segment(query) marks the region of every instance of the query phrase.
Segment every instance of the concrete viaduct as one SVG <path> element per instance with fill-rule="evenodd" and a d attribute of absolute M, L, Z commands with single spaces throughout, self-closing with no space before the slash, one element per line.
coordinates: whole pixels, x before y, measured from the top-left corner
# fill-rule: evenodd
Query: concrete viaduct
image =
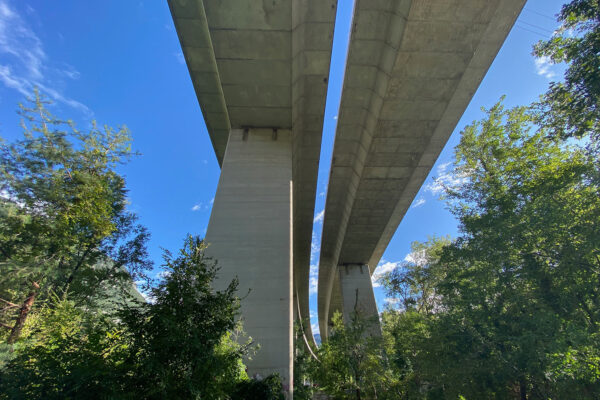
<path fill-rule="evenodd" d="M 206 237 L 209 254 L 218 260 L 223 284 L 238 276 L 241 294 L 249 293 L 241 303 L 245 331 L 262 347 L 248 362 L 249 373 L 265 376 L 278 371 L 292 394 L 293 378 L 294 321 L 306 321 L 309 317 L 309 269 L 316 187 L 337 0 L 167 0 L 221 172 Z M 339 310 L 346 316 L 357 306 L 363 313 L 376 315 L 377 311 L 370 278 L 392 236 L 503 43 L 526 0 L 356 0 L 327 194 L 319 267 L 318 298 L 319 321 L 322 338 L 327 338 L 331 314 Z M 304 325 L 306 345 L 314 344 L 309 322 Z"/>

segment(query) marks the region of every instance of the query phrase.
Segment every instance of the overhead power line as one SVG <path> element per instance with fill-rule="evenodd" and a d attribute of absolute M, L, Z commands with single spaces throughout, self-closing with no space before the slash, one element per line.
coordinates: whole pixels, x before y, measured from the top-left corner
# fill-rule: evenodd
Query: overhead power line
<path fill-rule="evenodd" d="M 527 7 L 525 7 L 524 10 L 529 12 L 532 13 L 536 14 L 540 16 L 551 20 L 556 21 L 556 17 L 552 16 L 549 16 L 549 15 L 532 9 Z"/>
<path fill-rule="evenodd" d="M 554 34 L 554 31 L 548 29 L 522 20 L 519 20 L 518 23 L 520 23 L 524 24 L 541 31 L 546 32 L 551 35 Z"/>
<path fill-rule="evenodd" d="M 533 33 L 537 35 L 543 39 L 550 39 L 550 35 L 549 37 L 548 35 L 531 29 L 520 25 L 518 23 L 514 25 L 516 28 L 521 29 L 528 32 Z"/>

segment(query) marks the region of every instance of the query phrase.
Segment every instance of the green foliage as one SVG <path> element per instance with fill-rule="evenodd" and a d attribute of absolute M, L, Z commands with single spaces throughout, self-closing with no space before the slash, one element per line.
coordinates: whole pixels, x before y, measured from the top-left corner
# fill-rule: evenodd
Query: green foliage
<path fill-rule="evenodd" d="M 122 360 L 126 357 L 127 347 L 123 340 L 122 331 L 109 319 L 99 314 L 87 313 L 76 307 L 72 300 L 56 298 L 28 321 L 28 328 L 24 334 L 25 339 L 15 346 L 14 357 L 0 373 L 0 399 L 44 399 L 87 398 L 94 399 L 111 398 L 124 389 L 121 377 L 124 372 Z"/>
<path fill-rule="evenodd" d="M 433 237 L 424 243 L 416 242 L 411 243 L 411 260 L 402 262 L 400 266 L 381 278 L 381 282 L 386 290 L 399 300 L 402 308 L 407 311 L 415 311 L 422 314 L 432 314 L 439 306 L 439 300 L 436 294 L 437 285 L 443 277 L 443 271 L 433 268 L 436 264 L 431 261 L 439 259 L 444 247 L 451 243 L 449 238 L 442 239 Z"/>
<path fill-rule="evenodd" d="M 63 121 L 53 116 L 46 107 L 49 102 L 36 91 L 30 106 L 21 105 L 23 138 L 10 144 L 0 141 L 0 293 L 0 299 L 20 305 L 33 287 L 40 286 L 36 293 L 36 301 L 43 301 L 53 293 L 71 287 L 71 296 L 91 307 L 102 297 L 128 296 L 131 292 L 131 279 L 140 277 L 149 266 L 145 245 L 149 235 L 145 228 L 136 223 L 136 216 L 126 210 L 126 192 L 124 178 L 115 170 L 132 156 L 129 132 L 124 126 L 116 130 L 107 126 L 101 129 L 94 123 L 89 131 L 84 132 L 77 129 L 71 121 Z M 0 321 L 12 326 L 17 307 L 3 310 Z M 97 290 L 107 283 L 111 290 Z"/>
<path fill-rule="evenodd" d="M 231 336 L 237 329 L 235 318 L 239 311 L 239 301 L 235 293 L 238 283 L 235 279 L 222 291 L 213 290 L 212 283 L 218 272 L 217 264 L 204 255 L 205 245 L 198 237 L 189 237 L 176 258 L 167 252 L 165 256 L 166 273 L 164 279 L 152 292 L 153 303 L 149 303 L 137 308 L 126 309 L 120 315 L 127 328 L 127 339 L 131 352 L 131 360 L 134 370 L 133 379 L 129 384 L 142 398 L 191 398 L 214 399 L 223 398 L 237 381 L 244 378 L 245 374 L 241 358 L 248 350 L 248 345 L 238 345 Z"/>
<path fill-rule="evenodd" d="M 550 40 L 540 42 L 535 46 L 534 54 L 539 57 L 547 57 L 555 63 L 566 62 L 567 68 L 564 82 L 554 82 L 539 104 L 544 124 L 553 128 L 553 134 L 563 137 L 584 137 L 590 135 L 599 145 L 600 133 L 600 7 L 598 0 L 574 0 L 563 6 L 558 18 L 561 23 L 561 27 Z"/>
<path fill-rule="evenodd" d="M 343 316 L 339 313 L 334 314 L 332 333 L 317 351 L 318 361 L 313 363 L 312 379 L 323 392 L 337 399 L 343 399 L 398 398 L 395 386 L 387 368 L 387 361 L 383 351 L 382 340 L 380 336 L 372 333 L 373 322 L 355 312 L 348 323 L 344 325 Z"/>
<path fill-rule="evenodd" d="M 414 398 L 484 398 L 509 399 L 522 394 L 532 398 L 572 398 L 591 399 L 600 397 L 600 380 L 597 373 L 600 324 L 600 188 L 593 178 L 598 161 L 577 142 L 563 143 L 553 139 L 548 127 L 534 126 L 535 117 L 523 106 L 507 110 L 499 103 L 487 111 L 486 118 L 465 128 L 456 151 L 455 172 L 459 185 L 446 188 L 446 200 L 459 221 L 461 235 L 453 242 L 434 240 L 413 247 L 422 261 L 406 265 L 385 279 L 387 289 L 404 300 L 402 309 L 387 312 L 384 318 L 386 344 L 406 390 Z"/>
<path fill-rule="evenodd" d="M 240 345 L 236 339 L 241 332 L 235 321 L 239 308 L 239 300 L 236 296 L 237 281 L 233 281 L 222 291 L 213 291 L 211 285 L 218 271 L 215 262 L 205 257 L 203 241 L 189 236 L 178 256 L 165 255 L 166 272 L 162 281 L 152 290 L 153 302 L 132 307 L 124 306 L 116 320 L 109 315 L 98 313 L 91 313 L 65 298 L 56 299 L 30 319 L 23 339 L 14 348 L 15 356 L 0 373 L 0 399 L 105 399 L 226 399 L 236 393 L 247 393 L 259 396 L 269 392 L 271 397 L 254 397 L 280 399 L 274 393 L 281 393 L 281 383 L 274 377 L 259 382 L 249 381 L 241 357 L 248 353 L 248 345 Z"/>
<path fill-rule="evenodd" d="M 285 398 L 283 392 L 283 386 L 280 377 L 276 374 L 272 374 L 261 380 L 251 379 L 253 380 L 243 380 L 237 384 L 231 396 L 231 400 L 282 400 Z"/>
<path fill-rule="evenodd" d="M 303 330 L 304 324 L 308 324 L 311 322 L 307 319 L 302 323 L 297 323 L 295 326 L 295 346 L 294 369 L 294 398 L 297 400 L 312 400 L 314 392 L 312 380 L 312 373 L 315 361 L 313 349 L 307 349 L 308 344 L 305 340 L 305 333 Z"/>

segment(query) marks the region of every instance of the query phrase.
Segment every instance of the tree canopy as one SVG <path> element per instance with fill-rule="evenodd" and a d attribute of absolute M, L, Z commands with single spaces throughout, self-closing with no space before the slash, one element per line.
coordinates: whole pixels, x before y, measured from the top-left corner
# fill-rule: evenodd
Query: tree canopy
<path fill-rule="evenodd" d="M 2 321 L 4 325 L 13 325 L 8 341 L 16 341 L 35 299 L 44 300 L 53 292 L 68 290 L 82 302 L 97 301 L 122 292 L 121 299 L 132 295 L 132 280 L 141 277 L 151 264 L 147 257 L 146 244 L 149 234 L 145 228 L 137 223 L 137 216 L 127 209 L 125 180 L 116 168 L 132 156 L 129 132 L 126 127 L 116 129 L 106 126 L 99 128 L 94 121 L 88 131 L 79 131 L 71 121 L 64 121 L 52 115 L 47 108 L 48 102 L 37 90 L 29 101 L 31 105 L 20 105 L 22 120 L 23 138 L 12 143 L 0 142 L 0 266 L 2 270 L 0 281 L 0 296 L 6 304 L 22 304 L 18 316 L 13 315 L 18 306 L 3 310 Z"/>

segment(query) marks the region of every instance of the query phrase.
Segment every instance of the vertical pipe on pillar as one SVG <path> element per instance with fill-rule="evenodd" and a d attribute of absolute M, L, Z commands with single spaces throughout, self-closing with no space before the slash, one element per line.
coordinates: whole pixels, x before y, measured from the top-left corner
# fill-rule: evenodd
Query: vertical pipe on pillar
<path fill-rule="evenodd" d="M 275 136 L 272 129 L 231 129 L 206 237 L 208 243 L 207 254 L 216 259 L 221 269 L 214 289 L 221 289 L 237 276 L 239 280 L 238 294 L 243 297 L 241 304 L 241 315 L 245 332 L 262 347 L 250 360 L 246 360 L 250 377 L 257 374 L 263 377 L 278 372 L 290 394 L 293 390 L 293 349 L 292 196 L 292 157 L 291 134 L 290 130 L 278 130 Z"/>
<path fill-rule="evenodd" d="M 358 313 L 359 317 L 370 320 L 372 324 L 370 329 L 368 329 L 368 334 L 373 335 L 381 335 L 381 329 L 378 316 L 378 312 L 373 290 L 371 278 L 368 266 L 363 264 L 347 264 L 338 267 L 342 299 L 342 305 L 344 320 L 347 325 L 351 321 L 353 313 Z"/>

